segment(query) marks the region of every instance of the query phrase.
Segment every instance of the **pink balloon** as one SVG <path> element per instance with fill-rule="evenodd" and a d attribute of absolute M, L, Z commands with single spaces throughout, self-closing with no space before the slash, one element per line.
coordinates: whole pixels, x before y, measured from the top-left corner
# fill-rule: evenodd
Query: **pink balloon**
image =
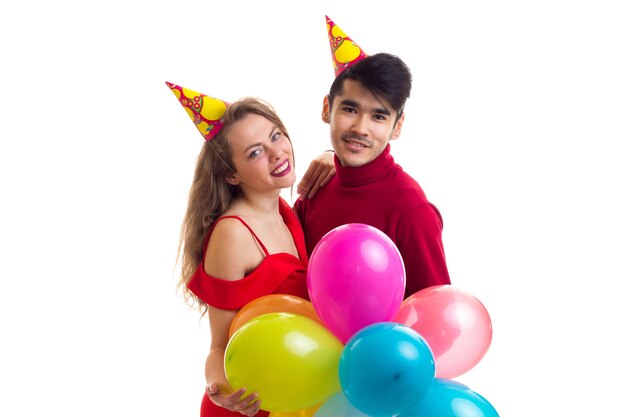
<path fill-rule="evenodd" d="M 391 239 L 380 230 L 366 224 L 352 223 L 337 227 L 326 234 L 318 243 L 311 254 L 308 267 L 307 282 L 310 298 L 314 308 L 325 325 L 344 345 L 352 335 L 367 325 L 383 321 L 391 321 L 401 305 L 406 285 L 404 264 L 399 251 Z"/>
<path fill-rule="evenodd" d="M 436 377 L 448 379 L 454 378 L 466 372 L 475 366 L 483 357 L 491 344 L 492 336 L 492 327 L 490 317 L 484 305 L 473 296 L 450 285 L 437 285 L 420 290 L 404 300 L 398 312 L 393 321 L 410 327 L 424 337 L 433 352 L 435 363 Z"/>

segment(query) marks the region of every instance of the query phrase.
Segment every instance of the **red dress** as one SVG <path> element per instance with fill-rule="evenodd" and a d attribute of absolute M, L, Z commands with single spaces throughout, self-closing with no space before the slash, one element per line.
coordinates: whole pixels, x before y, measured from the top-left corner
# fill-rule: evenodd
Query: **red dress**
<path fill-rule="evenodd" d="M 218 221 L 224 218 L 235 218 L 242 222 L 250 231 L 265 253 L 265 257 L 256 269 L 244 278 L 234 281 L 228 281 L 211 276 L 206 273 L 203 260 L 188 284 L 188 288 L 203 301 L 213 307 L 222 309 L 237 310 L 256 298 L 270 294 L 287 294 L 309 299 L 306 281 L 306 271 L 308 260 L 304 238 L 301 226 L 295 214 L 286 202 L 281 198 L 279 202 L 279 211 L 293 238 L 299 258 L 287 253 L 278 253 L 270 254 L 251 228 L 238 216 L 224 216 L 215 221 L 208 233 L 203 253 L 205 251 L 213 228 Z M 205 393 L 203 396 L 200 417 L 242 417 L 241 413 L 230 411 L 214 404 Z M 265 417 L 270 414 L 262 410 L 255 416 L 260 417 Z"/>

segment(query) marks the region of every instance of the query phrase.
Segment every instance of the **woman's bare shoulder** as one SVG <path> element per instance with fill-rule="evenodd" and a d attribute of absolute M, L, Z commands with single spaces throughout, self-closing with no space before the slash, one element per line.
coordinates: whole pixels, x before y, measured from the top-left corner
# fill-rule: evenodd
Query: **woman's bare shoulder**
<path fill-rule="evenodd" d="M 212 276 L 227 280 L 235 280 L 243 278 L 249 270 L 253 269 L 262 260 L 262 256 L 257 249 L 257 245 L 251 232 L 239 218 L 223 218 L 216 223 L 213 229 L 208 243 L 204 261 L 205 267 L 205 272 Z"/>

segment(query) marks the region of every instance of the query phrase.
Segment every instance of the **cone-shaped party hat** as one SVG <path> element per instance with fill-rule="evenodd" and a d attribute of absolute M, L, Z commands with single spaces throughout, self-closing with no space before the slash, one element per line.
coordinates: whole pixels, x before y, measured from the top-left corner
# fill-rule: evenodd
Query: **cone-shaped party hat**
<path fill-rule="evenodd" d="M 166 84 L 171 90 L 185 110 L 195 125 L 206 141 L 210 140 L 220 131 L 223 126 L 222 117 L 229 103 L 177 85 L 166 81 Z"/>
<path fill-rule="evenodd" d="M 326 15 L 326 22 L 327 30 L 331 51 L 335 73 L 335 76 L 337 76 L 346 69 L 354 64 L 367 57 L 367 54 L 338 26 Z"/>

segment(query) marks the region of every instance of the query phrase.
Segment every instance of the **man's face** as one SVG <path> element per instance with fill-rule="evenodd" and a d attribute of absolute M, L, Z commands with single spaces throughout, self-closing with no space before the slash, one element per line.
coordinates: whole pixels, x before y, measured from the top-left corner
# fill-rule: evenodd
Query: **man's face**
<path fill-rule="evenodd" d="M 390 140 L 399 137 L 404 117 L 404 113 L 394 124 L 398 113 L 384 100 L 379 100 L 358 81 L 346 79 L 343 86 L 343 94 L 335 96 L 332 107 L 329 108 L 328 97 L 325 97 L 322 115 L 323 120 L 330 125 L 331 143 L 338 158 L 343 166 L 356 167 L 369 163 L 380 155 Z"/>

